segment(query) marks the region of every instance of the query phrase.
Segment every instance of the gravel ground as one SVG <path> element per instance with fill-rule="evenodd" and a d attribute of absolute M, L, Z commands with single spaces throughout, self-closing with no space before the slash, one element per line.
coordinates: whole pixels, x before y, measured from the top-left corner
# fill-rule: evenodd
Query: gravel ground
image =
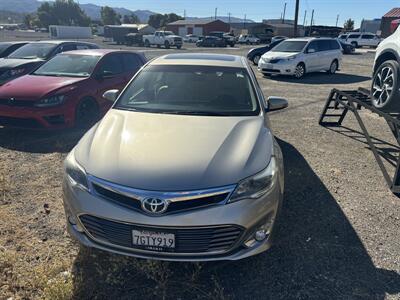
<path fill-rule="evenodd" d="M 390 192 L 353 116 L 349 115 L 341 128 L 328 129 L 318 126 L 318 119 L 331 88 L 352 89 L 369 86 L 374 54 L 364 52 L 345 57 L 340 72 L 333 76 L 322 73 L 309 75 L 300 81 L 285 77 L 267 78 L 257 75 L 265 95 L 286 97 L 291 105 L 287 110 L 271 113 L 272 126 L 283 150 L 286 168 L 286 186 L 284 206 L 278 228 L 276 244 L 270 251 L 255 257 L 236 262 L 204 263 L 200 264 L 157 262 L 134 259 L 81 248 L 67 236 L 61 199 L 61 163 L 66 154 L 79 139 L 82 133 L 76 132 L 45 133 L 0 129 L 0 298 L 96 299 L 151 299 L 155 298 L 182 299 L 400 299 L 400 200 Z M 362 116 L 391 168 L 390 160 L 400 150 L 382 119 L 368 112 L 362 112 Z M 219 49 L 194 49 L 188 44 L 183 51 L 202 51 L 244 55 L 249 47 Z M 149 58 L 177 50 L 140 49 Z"/>

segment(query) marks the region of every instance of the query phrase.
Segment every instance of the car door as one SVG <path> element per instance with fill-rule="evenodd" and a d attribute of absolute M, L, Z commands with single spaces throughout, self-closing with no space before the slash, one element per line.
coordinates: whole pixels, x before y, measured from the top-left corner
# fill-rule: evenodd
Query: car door
<path fill-rule="evenodd" d="M 331 64 L 335 58 L 336 51 L 332 48 L 331 44 L 331 40 L 320 40 L 318 41 L 319 49 L 320 64 L 318 67 L 318 71 L 324 70 L 328 70 L 329 69 Z"/>
<path fill-rule="evenodd" d="M 97 89 L 97 100 L 98 98 L 102 110 L 105 111 L 110 107 L 111 103 L 103 98 L 102 96 L 106 91 L 114 89 L 122 90 L 125 86 L 124 72 L 123 61 L 121 54 L 117 53 L 108 54 L 101 59 L 96 68 L 94 77 L 96 81 Z"/>
<path fill-rule="evenodd" d="M 319 56 L 319 45 L 317 40 L 313 40 L 315 41 L 311 41 L 307 47 L 306 52 L 305 50 L 304 60 L 306 67 L 307 72 L 312 72 L 319 69 L 322 64 L 321 60 Z"/>

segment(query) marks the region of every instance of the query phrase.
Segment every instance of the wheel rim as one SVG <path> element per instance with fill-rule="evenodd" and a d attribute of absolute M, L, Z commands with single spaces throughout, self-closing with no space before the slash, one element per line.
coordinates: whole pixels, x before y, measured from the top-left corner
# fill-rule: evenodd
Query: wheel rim
<path fill-rule="evenodd" d="M 373 86 L 372 84 L 372 89 L 373 101 L 376 107 L 384 107 L 387 102 L 392 94 L 394 85 L 394 70 L 390 66 L 386 66 L 381 69 L 377 74 L 374 79 Z"/>
<path fill-rule="evenodd" d="M 298 65 L 295 70 L 295 77 L 297 78 L 301 78 L 304 74 L 304 69 L 303 65 Z"/>
<path fill-rule="evenodd" d="M 254 63 L 258 65 L 260 58 L 260 56 L 255 56 L 253 60 Z"/>
<path fill-rule="evenodd" d="M 77 112 L 77 123 L 78 127 L 85 128 L 90 126 L 95 123 L 95 122 L 97 118 L 97 107 L 95 103 L 91 101 L 85 101 L 79 105 Z"/>
<path fill-rule="evenodd" d="M 330 71 L 332 74 L 336 72 L 337 70 L 337 64 L 335 60 L 331 65 L 330 70 Z"/>

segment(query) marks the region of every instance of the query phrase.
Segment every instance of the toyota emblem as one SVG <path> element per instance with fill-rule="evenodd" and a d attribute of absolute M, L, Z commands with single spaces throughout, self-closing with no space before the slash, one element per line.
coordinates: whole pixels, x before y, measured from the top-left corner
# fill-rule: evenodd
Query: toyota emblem
<path fill-rule="evenodd" d="M 154 198 L 147 198 L 142 201 L 142 208 L 145 212 L 153 214 L 160 214 L 166 211 L 168 207 L 168 201 L 162 199 Z"/>

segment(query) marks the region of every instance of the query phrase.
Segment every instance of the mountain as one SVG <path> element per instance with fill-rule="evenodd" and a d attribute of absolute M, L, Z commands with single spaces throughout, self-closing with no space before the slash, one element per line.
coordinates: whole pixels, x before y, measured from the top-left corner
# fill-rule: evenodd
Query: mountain
<path fill-rule="evenodd" d="M 34 13 L 37 9 L 43 2 L 36 0 L 0 0 L 0 11 L 7 11 L 20 14 Z M 142 23 L 147 23 L 150 16 L 157 13 L 147 10 L 137 10 L 133 11 L 125 8 L 113 7 L 116 12 L 122 16 L 127 15 L 135 14 L 139 18 Z M 101 6 L 93 4 L 80 4 L 80 6 L 85 13 L 93 20 L 99 20 L 101 13 Z M 231 17 L 230 19 L 231 23 L 237 23 L 244 22 L 244 20 L 236 17 Z M 229 18 L 225 16 L 216 17 L 225 22 L 229 22 Z M 187 17 L 187 19 L 214 19 L 212 18 L 203 18 Z M 250 23 L 255 21 L 250 20 L 246 20 L 246 22 Z"/>
<path fill-rule="evenodd" d="M 7 11 L 16 13 L 20 13 L 24 14 L 36 12 L 37 8 L 43 3 L 37 0 L 0 0 L 0 11 Z M 140 10 L 132 11 L 128 9 L 123 8 L 113 7 L 116 12 L 122 16 L 127 15 L 136 14 L 142 23 L 147 23 L 150 16 L 157 13 L 151 11 L 145 10 Z M 101 6 L 93 4 L 80 4 L 80 6 L 85 13 L 91 18 L 95 20 L 99 20 L 100 18 Z"/>

